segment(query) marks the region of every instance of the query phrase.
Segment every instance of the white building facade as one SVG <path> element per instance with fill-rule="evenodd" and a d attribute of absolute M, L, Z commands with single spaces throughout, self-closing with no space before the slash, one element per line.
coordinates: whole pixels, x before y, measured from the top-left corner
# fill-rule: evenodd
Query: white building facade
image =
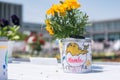
<path fill-rule="evenodd" d="M 110 41 L 119 40 L 120 38 L 120 19 L 114 19 L 116 20 L 111 20 L 101 21 L 91 22 L 91 26 L 89 26 L 86 28 L 88 33 L 89 33 L 90 38 L 91 38 L 95 41 L 100 41 L 101 42 L 105 40 Z"/>

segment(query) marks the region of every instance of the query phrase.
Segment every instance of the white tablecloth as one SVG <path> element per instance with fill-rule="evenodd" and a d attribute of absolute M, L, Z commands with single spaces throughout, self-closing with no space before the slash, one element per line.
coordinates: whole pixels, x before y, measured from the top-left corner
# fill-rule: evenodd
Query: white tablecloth
<path fill-rule="evenodd" d="M 64 73 L 62 69 L 60 64 L 56 65 L 41 65 L 33 64 L 29 62 L 12 62 L 14 63 L 9 63 L 8 66 L 8 80 L 120 80 L 120 65 L 118 64 L 93 64 L 92 67 L 92 72 L 90 73 L 72 74 L 74 73 Z"/>

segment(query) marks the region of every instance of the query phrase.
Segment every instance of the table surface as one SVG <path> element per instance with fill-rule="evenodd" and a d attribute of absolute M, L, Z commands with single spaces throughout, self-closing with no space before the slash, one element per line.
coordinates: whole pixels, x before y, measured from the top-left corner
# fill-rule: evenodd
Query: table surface
<path fill-rule="evenodd" d="M 94 63 L 92 66 L 92 72 L 88 73 L 74 74 L 76 73 L 64 73 L 60 64 L 54 65 L 45 65 L 35 64 L 28 62 L 24 62 L 16 61 L 18 62 L 9 63 L 8 66 L 8 80 L 111 80 L 115 79 L 116 80 L 120 80 L 120 64 L 115 64 L 109 63 L 111 64 L 103 63 L 99 63 L 101 64 Z"/>

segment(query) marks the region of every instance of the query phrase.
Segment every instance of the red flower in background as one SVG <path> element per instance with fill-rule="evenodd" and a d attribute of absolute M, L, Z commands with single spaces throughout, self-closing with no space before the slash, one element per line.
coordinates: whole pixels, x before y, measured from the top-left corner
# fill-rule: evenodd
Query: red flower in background
<path fill-rule="evenodd" d="M 37 37 L 34 37 L 32 41 L 35 42 L 37 41 Z"/>
<path fill-rule="evenodd" d="M 44 45 L 45 43 L 46 42 L 42 39 L 38 42 L 40 42 L 40 44 Z"/>
<path fill-rule="evenodd" d="M 42 37 L 43 35 L 44 34 L 40 33 L 39 36 Z"/>
<path fill-rule="evenodd" d="M 30 32 L 32 33 L 28 36 L 27 40 L 26 38 L 25 40 L 27 44 L 30 48 L 32 51 L 38 51 L 38 52 L 42 50 L 42 47 L 45 43 L 45 41 L 43 37 L 43 34 L 38 34 L 34 32 Z"/>

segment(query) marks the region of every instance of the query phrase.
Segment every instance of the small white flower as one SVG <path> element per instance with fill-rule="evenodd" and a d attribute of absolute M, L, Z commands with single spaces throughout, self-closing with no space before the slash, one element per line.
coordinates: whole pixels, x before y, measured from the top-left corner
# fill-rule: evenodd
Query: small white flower
<path fill-rule="evenodd" d="M 27 42 L 29 43 L 33 43 L 34 36 L 33 36 L 29 37 L 29 38 Z"/>
<path fill-rule="evenodd" d="M 10 35 L 14 33 L 12 31 L 8 31 L 8 35 Z"/>

